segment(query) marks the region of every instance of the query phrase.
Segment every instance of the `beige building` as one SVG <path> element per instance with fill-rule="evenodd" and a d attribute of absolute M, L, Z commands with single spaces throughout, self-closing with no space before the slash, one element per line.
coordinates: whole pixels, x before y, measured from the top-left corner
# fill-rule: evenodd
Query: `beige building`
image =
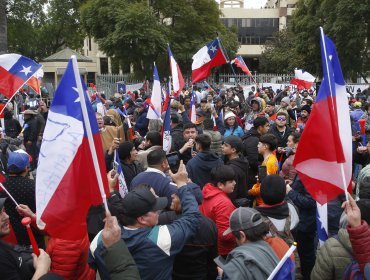
<path fill-rule="evenodd" d="M 238 31 L 238 39 L 240 46 L 238 54 L 243 56 L 248 66 L 252 69 L 258 69 L 258 59 L 262 52 L 265 42 L 271 38 L 274 33 L 285 28 L 289 25 L 289 21 L 293 11 L 294 11 L 297 0 L 268 0 L 264 8 L 256 9 L 245 9 L 243 1 L 229 0 L 220 0 L 220 9 L 222 13 L 221 19 L 225 26 L 230 27 L 235 26 Z"/>

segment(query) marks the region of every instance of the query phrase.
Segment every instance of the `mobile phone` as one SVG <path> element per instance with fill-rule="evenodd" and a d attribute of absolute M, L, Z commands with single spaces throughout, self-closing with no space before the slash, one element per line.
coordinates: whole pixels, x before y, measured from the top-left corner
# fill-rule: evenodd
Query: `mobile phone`
<path fill-rule="evenodd" d="M 262 183 L 262 181 L 266 178 L 267 174 L 267 170 L 266 166 L 264 166 L 260 165 L 259 167 L 258 165 L 258 174 L 259 182 Z"/>
<path fill-rule="evenodd" d="M 170 153 L 166 155 L 170 169 L 172 173 L 176 173 L 178 171 L 180 163 L 180 159 L 177 153 Z"/>

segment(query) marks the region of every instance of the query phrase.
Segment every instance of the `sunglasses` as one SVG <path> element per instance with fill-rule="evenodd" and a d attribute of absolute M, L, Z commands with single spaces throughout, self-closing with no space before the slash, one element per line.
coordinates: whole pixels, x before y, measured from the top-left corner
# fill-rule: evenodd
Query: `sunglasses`
<path fill-rule="evenodd" d="M 285 121 L 287 119 L 285 118 L 275 118 L 280 121 Z"/>

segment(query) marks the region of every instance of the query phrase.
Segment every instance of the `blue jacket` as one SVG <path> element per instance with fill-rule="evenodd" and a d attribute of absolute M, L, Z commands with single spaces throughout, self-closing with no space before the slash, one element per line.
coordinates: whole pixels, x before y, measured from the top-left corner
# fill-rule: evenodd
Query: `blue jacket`
<path fill-rule="evenodd" d="M 296 229 L 302 232 L 316 232 L 316 201 L 312 197 L 307 191 L 298 175 L 297 175 L 294 180 L 292 184 L 292 191 L 288 192 L 288 197 L 298 209 L 299 217 L 299 222 Z"/>
<path fill-rule="evenodd" d="M 200 223 L 201 215 L 199 211 L 197 202 L 186 185 L 178 190 L 178 194 L 181 200 L 183 213 L 181 218 L 168 225 L 156 226 L 152 228 L 141 228 L 134 230 L 129 230 L 124 227 L 122 229 L 122 238 L 125 242 L 139 270 L 140 276 L 142 280 L 153 280 L 172 279 L 172 273 L 174 258 L 183 248 L 185 244 L 196 232 Z M 94 257 L 94 262 L 97 266 L 101 275 L 102 279 L 110 279 L 106 271 L 107 271 L 102 258 L 102 253 L 105 249 L 101 241 L 101 233 L 99 233 L 92 242 L 90 247 L 91 253 Z"/>
<path fill-rule="evenodd" d="M 214 153 L 210 151 L 203 151 L 205 152 L 200 152 L 186 164 L 186 168 L 188 173 L 189 178 L 196 184 L 200 186 L 201 190 L 205 184 L 210 182 L 211 178 L 210 172 L 212 168 L 217 166 L 224 165 L 223 161 Z"/>
<path fill-rule="evenodd" d="M 172 183 L 170 179 L 166 177 L 164 173 L 156 169 L 148 167 L 146 171 L 140 173 L 133 178 L 130 185 L 129 190 L 131 190 L 141 184 L 147 184 L 151 186 L 159 197 L 167 197 L 168 201 L 168 208 L 171 204 L 172 198 L 172 194 L 177 193 L 177 188 L 176 184 Z"/>
<path fill-rule="evenodd" d="M 135 130 L 143 137 L 145 136 L 148 131 L 149 119 L 147 119 L 147 111 L 143 111 L 139 116 L 138 114 L 135 125 Z"/>
<path fill-rule="evenodd" d="M 243 129 L 239 126 L 235 127 L 237 128 L 232 127 L 228 128 L 225 127 L 224 138 L 228 137 L 228 136 L 232 135 L 240 137 L 240 138 L 244 136 L 244 134 L 245 134 Z"/>

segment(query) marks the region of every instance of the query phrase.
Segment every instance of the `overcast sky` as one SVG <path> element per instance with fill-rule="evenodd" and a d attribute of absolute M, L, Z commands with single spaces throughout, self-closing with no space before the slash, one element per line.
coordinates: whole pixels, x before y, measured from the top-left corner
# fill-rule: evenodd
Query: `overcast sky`
<path fill-rule="evenodd" d="M 257 8 L 264 7 L 265 3 L 266 5 L 267 0 L 244 0 L 244 4 L 245 8 Z M 219 3 L 219 0 L 217 0 L 215 1 Z"/>

